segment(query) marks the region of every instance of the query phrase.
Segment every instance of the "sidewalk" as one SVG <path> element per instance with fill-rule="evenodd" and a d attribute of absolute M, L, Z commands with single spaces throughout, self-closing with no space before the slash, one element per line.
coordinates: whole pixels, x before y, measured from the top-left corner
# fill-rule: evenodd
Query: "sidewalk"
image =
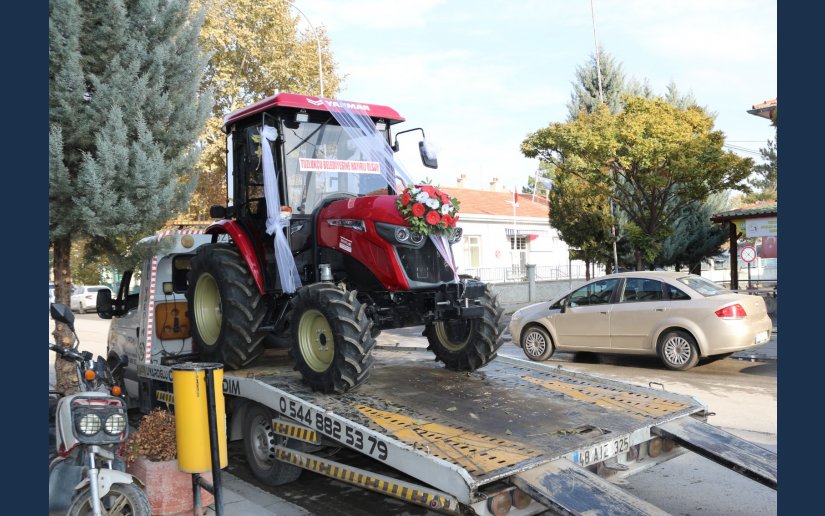
<path fill-rule="evenodd" d="M 308 516 L 312 514 L 302 508 L 257 487 L 225 471 L 221 471 L 221 477 L 223 496 L 223 516 L 230 516 Z M 214 503 L 205 508 L 204 512 L 206 516 L 216 515 Z"/>

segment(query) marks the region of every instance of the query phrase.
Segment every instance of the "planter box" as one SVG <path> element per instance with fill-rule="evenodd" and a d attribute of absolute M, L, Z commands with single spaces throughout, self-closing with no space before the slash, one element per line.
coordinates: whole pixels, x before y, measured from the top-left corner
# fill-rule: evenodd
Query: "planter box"
<path fill-rule="evenodd" d="M 192 481 L 192 475 L 178 470 L 177 460 L 154 462 L 144 458 L 139 458 L 126 469 L 144 483 L 144 488 L 150 503 L 152 516 L 164 516 L 188 514 L 193 514 L 194 507 Z M 204 508 L 214 502 L 214 496 L 201 488 L 201 507 Z M 211 473 L 200 474 L 206 480 L 211 483 L 212 477 Z"/>

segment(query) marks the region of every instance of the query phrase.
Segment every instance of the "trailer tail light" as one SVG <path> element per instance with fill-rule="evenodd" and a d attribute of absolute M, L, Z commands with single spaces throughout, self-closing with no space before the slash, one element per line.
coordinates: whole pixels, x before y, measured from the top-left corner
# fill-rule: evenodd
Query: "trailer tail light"
<path fill-rule="evenodd" d="M 657 457 L 662 451 L 663 444 L 661 438 L 655 437 L 648 442 L 648 455 L 653 458 Z"/>
<path fill-rule="evenodd" d="M 741 319 L 747 317 L 747 314 L 743 307 L 739 304 L 733 304 L 735 305 L 728 306 L 718 310 L 714 313 L 720 318 L 725 319 Z"/>
<path fill-rule="evenodd" d="M 509 512 L 512 506 L 513 502 L 509 491 L 505 491 L 494 496 L 487 501 L 487 509 L 495 516 L 504 516 Z"/>
<path fill-rule="evenodd" d="M 532 498 L 526 493 L 520 489 L 517 488 L 511 491 L 512 501 L 512 506 L 518 509 L 524 509 L 528 507 L 532 501 Z"/>

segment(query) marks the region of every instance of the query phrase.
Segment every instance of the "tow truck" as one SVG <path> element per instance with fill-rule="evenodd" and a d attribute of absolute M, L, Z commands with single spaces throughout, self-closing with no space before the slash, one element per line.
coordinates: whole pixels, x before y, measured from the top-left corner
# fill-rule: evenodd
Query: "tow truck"
<path fill-rule="evenodd" d="M 481 370 L 460 373 L 438 366 L 429 354 L 410 350 L 374 349 L 374 371 L 370 381 L 347 393 L 325 394 L 305 385 L 286 349 L 271 345 L 252 366 L 223 372 L 228 439 L 244 441 L 244 454 L 255 478 L 268 485 L 283 485 L 296 480 L 304 469 L 445 514 L 526 515 L 549 511 L 560 514 L 665 514 L 659 508 L 621 489 L 614 481 L 687 452 L 695 452 L 775 490 L 777 485 L 776 454 L 707 424 L 708 406 L 693 397 L 607 379 L 500 355 Z M 112 319 L 108 341 L 108 361 L 126 363 L 120 381 L 130 406 L 144 413 L 159 405 L 175 410 L 171 379 L 172 365 L 197 359 L 186 308 L 187 272 L 198 247 L 216 239 L 197 230 L 167 230 L 142 241 L 156 253 L 143 264 L 138 292 L 131 292 L 132 274 L 126 271 L 116 299 L 107 291 L 99 293 L 98 314 Z M 350 449 L 374 460 L 353 464 L 335 450 Z M 362 463 L 388 465 L 396 474 L 379 473 Z"/>

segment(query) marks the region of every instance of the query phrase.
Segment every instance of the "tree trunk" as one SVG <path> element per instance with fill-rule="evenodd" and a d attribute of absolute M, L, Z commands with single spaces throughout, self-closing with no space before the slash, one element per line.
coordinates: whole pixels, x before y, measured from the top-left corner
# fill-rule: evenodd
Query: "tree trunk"
<path fill-rule="evenodd" d="M 62 239 L 53 242 L 53 269 L 55 285 L 55 301 L 70 306 L 70 300 L 72 289 L 70 261 L 71 239 Z M 56 382 L 55 389 L 66 394 L 77 392 L 78 388 L 78 380 L 73 362 L 62 360 L 55 360 L 55 368 Z M 55 322 L 55 329 L 53 333 L 54 341 L 62 347 L 72 347 L 74 339 L 71 330 L 63 323 Z"/>
<path fill-rule="evenodd" d="M 586 274 L 585 280 L 588 281 L 591 279 L 590 268 L 590 264 L 589 260 L 585 260 L 585 276 Z"/>
<path fill-rule="evenodd" d="M 699 261 L 689 265 L 689 272 L 690 274 L 694 274 L 701 275 L 701 261 Z"/>
<path fill-rule="evenodd" d="M 642 255 L 641 251 L 635 251 L 636 264 L 635 269 L 635 270 L 640 271 L 644 270 L 643 266 Z"/>

